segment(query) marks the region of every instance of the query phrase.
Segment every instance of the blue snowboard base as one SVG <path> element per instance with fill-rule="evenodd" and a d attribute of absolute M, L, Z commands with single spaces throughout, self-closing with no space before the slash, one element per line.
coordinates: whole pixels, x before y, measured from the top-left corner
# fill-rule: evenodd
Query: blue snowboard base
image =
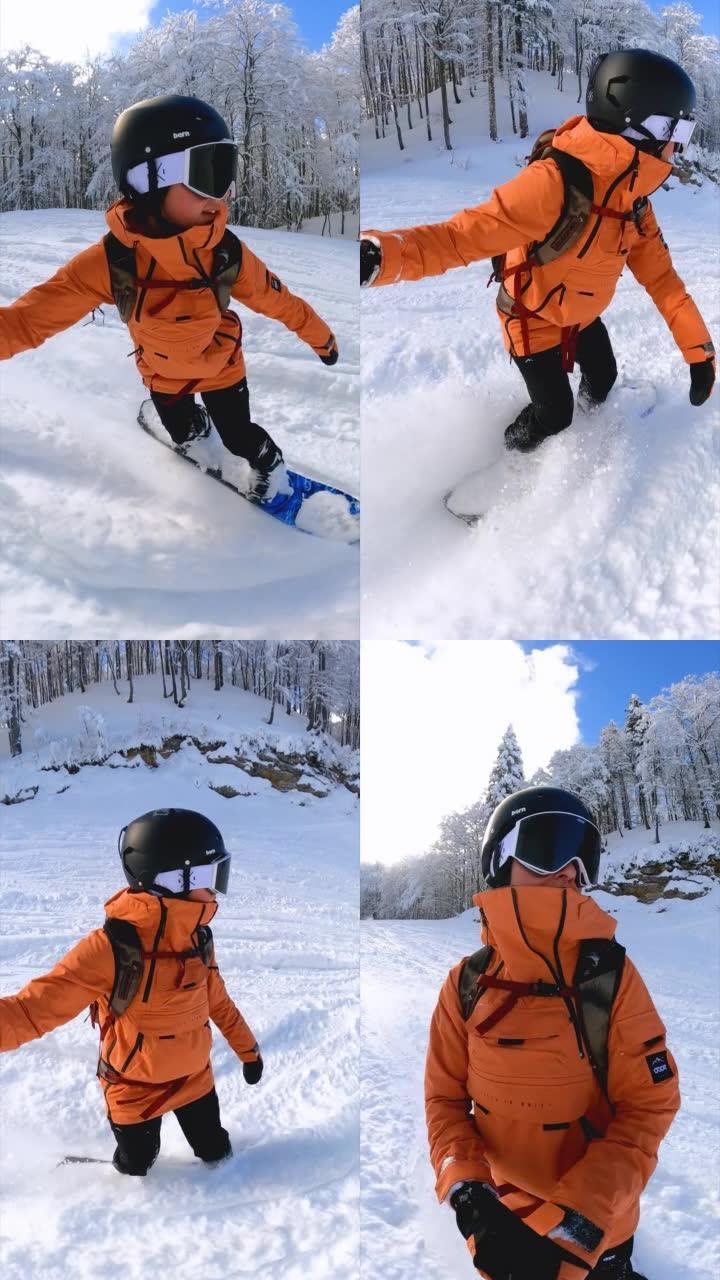
<path fill-rule="evenodd" d="M 253 501 L 236 485 L 224 477 L 220 469 L 206 468 L 190 455 L 175 447 L 163 427 L 164 439 L 158 435 L 146 418 L 146 409 L 150 407 L 156 413 L 152 400 L 148 399 L 141 404 L 137 420 L 142 429 L 155 440 L 169 449 L 176 455 L 225 486 L 260 510 L 291 527 L 297 527 L 297 518 L 305 501 L 316 494 L 325 493 L 344 498 L 347 504 L 347 512 L 357 526 L 357 531 L 345 541 L 352 544 L 359 541 L 359 527 L 360 503 L 358 498 L 322 481 L 304 475 L 288 468 L 287 475 L 292 488 L 292 493 L 279 493 L 269 500 Z M 322 537 L 321 533 L 299 527 L 300 532 Z"/>

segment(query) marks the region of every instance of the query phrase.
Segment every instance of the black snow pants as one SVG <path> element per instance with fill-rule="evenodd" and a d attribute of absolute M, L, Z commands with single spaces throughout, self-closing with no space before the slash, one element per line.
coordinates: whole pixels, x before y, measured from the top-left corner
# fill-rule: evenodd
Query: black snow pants
<path fill-rule="evenodd" d="M 512 357 L 523 377 L 530 395 L 534 421 L 540 433 L 548 436 L 559 433 L 571 424 L 574 410 L 574 397 L 568 374 L 563 370 L 561 347 L 557 346 L 528 357 Z M 598 402 L 604 401 L 617 378 L 617 367 L 608 332 L 600 317 L 578 333 L 575 358 L 591 397 Z"/>
<path fill-rule="evenodd" d="M 280 455 L 280 450 L 265 429 L 250 420 L 248 381 L 244 379 L 227 388 L 199 393 L 224 445 L 231 454 L 246 458 L 253 468 L 261 461 L 262 468 L 266 468 Z M 151 392 L 152 399 L 162 422 L 175 444 L 182 445 L 191 432 L 196 404 L 194 395 L 188 393 L 176 400 L 172 395 Z"/>
<path fill-rule="evenodd" d="M 214 1088 L 199 1099 L 175 1110 L 175 1114 L 186 1138 L 196 1157 L 210 1163 L 220 1160 L 233 1153 L 227 1131 L 221 1126 L 217 1094 Z M 160 1148 L 160 1135 L 162 1116 L 144 1122 L 121 1125 L 109 1120 L 110 1126 L 117 1142 L 117 1147 L 113 1157 L 113 1165 L 121 1173 L 138 1176 L 144 1176 L 157 1158 Z"/>

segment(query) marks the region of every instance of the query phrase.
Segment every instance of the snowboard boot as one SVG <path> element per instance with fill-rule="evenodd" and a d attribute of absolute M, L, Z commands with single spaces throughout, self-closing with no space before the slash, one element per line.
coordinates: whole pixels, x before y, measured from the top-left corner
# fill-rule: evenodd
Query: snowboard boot
<path fill-rule="evenodd" d="M 192 412 L 192 419 L 187 433 L 181 441 L 174 440 L 174 446 L 177 451 L 184 454 L 193 441 L 206 438 L 212 429 L 212 422 L 206 409 L 201 404 L 194 404 Z"/>
<path fill-rule="evenodd" d="M 576 402 L 579 409 L 586 414 L 591 413 L 605 402 L 606 397 L 598 398 L 592 391 L 585 375 L 583 373 L 578 390 Z"/>
<path fill-rule="evenodd" d="M 515 450 L 525 453 L 532 452 L 542 444 L 544 440 L 564 429 L 565 425 L 554 431 L 549 430 L 538 422 L 533 405 L 529 403 L 520 413 L 516 419 L 506 429 L 504 435 L 505 447 L 510 450 Z"/>
<path fill-rule="evenodd" d="M 287 496 L 292 494 L 292 487 L 289 481 L 281 450 L 269 438 L 263 445 L 254 465 L 250 467 L 250 483 L 246 496 L 251 501 L 267 505 L 280 495 Z"/>

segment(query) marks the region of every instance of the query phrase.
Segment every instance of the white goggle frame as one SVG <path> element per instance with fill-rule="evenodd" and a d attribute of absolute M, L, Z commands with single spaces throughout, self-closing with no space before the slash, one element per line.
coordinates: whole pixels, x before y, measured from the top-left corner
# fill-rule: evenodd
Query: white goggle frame
<path fill-rule="evenodd" d="M 189 181 L 190 163 L 190 153 L 209 144 L 201 143 L 182 151 L 173 153 L 142 162 L 127 171 L 127 183 L 139 194 L 146 194 L 150 190 L 149 175 L 149 165 L 155 163 L 157 171 L 157 188 L 164 188 L 180 183 L 196 194 L 210 199 L 226 197 L 211 197 L 209 193 L 192 186 Z M 218 146 L 224 144 L 235 147 L 236 143 L 231 139 L 225 139 L 210 145 Z M 236 184 L 233 182 L 225 195 L 229 193 L 234 197 Z"/>
<path fill-rule="evenodd" d="M 689 144 L 696 126 L 696 120 L 658 115 L 649 115 L 642 123 L 644 129 L 648 131 L 657 141 L 672 142 L 685 146 Z M 647 136 L 630 126 L 622 132 L 624 137 L 640 140 L 645 140 Z"/>
<path fill-rule="evenodd" d="M 580 857 L 571 857 L 561 866 L 549 871 L 544 871 L 518 857 L 515 852 L 517 845 L 520 828 L 523 822 L 530 821 L 537 816 L 547 816 L 541 815 L 528 814 L 517 822 L 511 830 L 499 843 L 496 858 L 496 874 L 510 858 L 514 858 L 529 871 L 540 876 L 551 876 L 556 874 L 571 862 L 577 866 L 579 881 L 584 888 L 591 887 L 592 882 Z M 575 814 L 571 814 L 564 811 L 548 811 L 548 813 L 563 814 L 596 829 L 594 824 Z"/>
<path fill-rule="evenodd" d="M 205 888 L 215 890 L 218 878 L 219 869 L 230 863 L 230 854 L 228 856 L 213 862 L 190 867 L 189 882 L 189 890 Z M 185 888 L 185 868 L 179 868 L 157 874 L 152 881 L 154 886 L 164 888 L 173 893 L 179 893 L 188 892 Z"/>

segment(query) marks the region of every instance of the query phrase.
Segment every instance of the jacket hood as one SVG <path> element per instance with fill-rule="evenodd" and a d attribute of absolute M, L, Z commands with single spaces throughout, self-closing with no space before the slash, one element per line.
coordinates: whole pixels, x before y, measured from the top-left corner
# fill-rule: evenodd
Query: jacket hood
<path fill-rule="evenodd" d="M 574 889 L 539 886 L 520 886 L 488 890 L 474 895 L 473 902 L 480 910 L 483 923 L 482 940 L 494 948 L 502 958 L 509 978 L 516 981 L 550 980 L 550 971 L 541 956 L 545 956 L 556 969 L 555 950 L 556 944 L 565 981 L 571 982 L 581 941 L 586 938 L 613 938 L 617 922 L 593 900 Z"/>
<path fill-rule="evenodd" d="M 179 229 L 177 235 L 164 238 L 156 238 L 131 230 L 127 225 L 126 218 L 132 207 L 132 203 L 124 198 L 115 202 L 105 213 L 107 225 L 116 238 L 129 247 L 141 245 L 146 252 L 164 265 L 177 264 L 177 269 L 183 268 L 186 275 L 188 265 L 187 258 L 192 252 L 215 247 L 223 237 L 228 220 L 228 206 L 223 203 L 216 212 L 211 223 L 194 226 L 183 230 Z"/>
<path fill-rule="evenodd" d="M 162 898 L 150 893 L 133 893 L 128 888 L 118 892 L 105 903 L 106 916 L 123 919 L 134 924 L 143 937 L 149 936 L 151 942 L 161 922 L 161 903 L 165 906 L 167 913 L 165 928 L 162 935 L 164 947 L 180 950 L 187 948 L 191 936 L 198 926 L 209 924 L 219 908 L 217 902 L 200 902 L 184 899 Z"/>
<path fill-rule="evenodd" d="M 619 135 L 603 133 L 595 129 L 584 116 L 575 116 L 567 120 L 556 130 L 552 145 L 581 160 L 591 172 L 609 183 L 631 165 L 636 148 L 632 141 Z M 648 196 L 660 186 L 672 173 L 672 165 L 639 150 L 638 175 L 632 190 L 633 197 Z"/>

